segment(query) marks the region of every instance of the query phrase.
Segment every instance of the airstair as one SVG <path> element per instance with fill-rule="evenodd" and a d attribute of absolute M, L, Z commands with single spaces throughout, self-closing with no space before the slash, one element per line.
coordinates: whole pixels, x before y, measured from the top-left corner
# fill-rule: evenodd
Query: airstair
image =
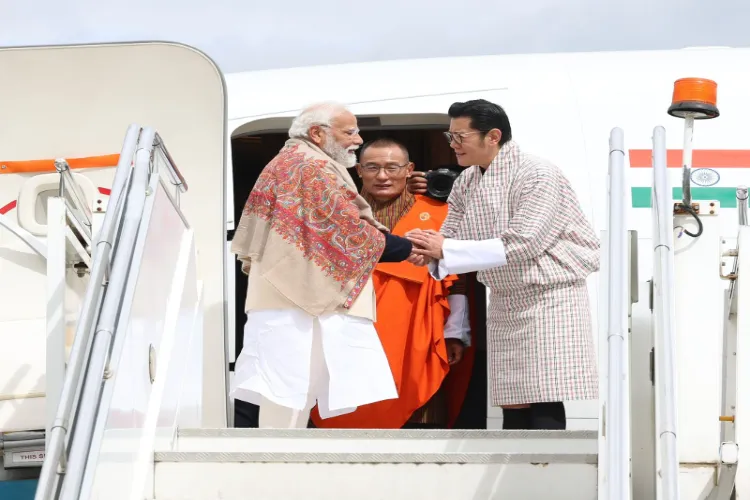
<path fill-rule="evenodd" d="M 43 240 L 5 217 L 1 224 L 43 262 L 46 282 L 46 384 L 44 392 L 28 392 L 17 399 L 45 400 L 47 412 L 30 411 L 40 423 L 2 430 L 4 469 L 40 467 L 35 500 L 200 500 L 356 498 L 360 500 L 422 498 L 466 500 L 543 498 L 547 500 L 729 500 L 736 488 L 738 498 L 750 495 L 750 473 L 742 471 L 739 449 L 743 416 L 750 414 L 750 347 L 741 332 L 750 332 L 750 283 L 740 272 L 750 259 L 750 230 L 747 225 L 747 188 L 738 188 L 736 215 L 713 200 L 691 200 L 689 182 L 677 203 L 669 181 L 665 129 L 653 129 L 652 245 L 641 253 L 626 210 L 629 188 L 624 163 L 627 154 L 623 130 L 613 129 L 609 146 L 608 227 L 603 236 L 599 349 L 602 354 L 599 426 L 597 430 L 533 431 L 448 431 L 292 430 L 206 428 L 201 421 L 204 307 L 194 232 L 179 203 L 189 185 L 155 129 L 133 125 L 127 131 L 109 195 L 103 200 L 61 159 L 55 162 L 57 194 L 47 200 L 47 231 Z M 638 261 L 646 254 L 654 261 L 649 301 L 654 323 L 643 334 L 653 349 L 649 364 L 638 364 L 631 310 L 639 301 Z M 738 224 L 736 239 L 725 236 L 722 223 L 732 216 Z M 650 370 L 649 387 L 638 386 L 634 372 Z M 634 404 L 636 392 L 647 395 L 651 407 Z M 686 168 L 688 178 L 690 141 L 686 140 Z M 692 118 L 685 125 L 692 138 Z"/>

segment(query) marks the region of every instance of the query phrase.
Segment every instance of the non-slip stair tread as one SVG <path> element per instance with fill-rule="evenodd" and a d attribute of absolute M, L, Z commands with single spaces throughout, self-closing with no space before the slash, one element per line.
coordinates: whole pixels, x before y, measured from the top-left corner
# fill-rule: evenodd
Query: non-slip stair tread
<path fill-rule="evenodd" d="M 266 429 L 244 428 L 189 428 L 178 430 L 178 437 L 235 438 L 243 437 L 274 438 L 289 438 L 312 439 L 321 438 L 352 439 L 597 439 L 598 435 L 597 431 L 587 430 L 564 430 L 560 431 L 544 430 L 413 430 L 345 429 Z"/>
<path fill-rule="evenodd" d="M 207 462 L 253 462 L 296 463 L 418 463 L 485 464 L 494 463 L 517 464 L 522 463 L 545 464 L 559 463 L 598 464 L 598 458 L 596 453 L 558 453 L 554 454 L 536 453 L 495 453 L 479 452 L 475 453 L 455 452 L 431 453 L 338 453 L 272 452 L 216 452 L 194 451 L 166 451 L 154 453 L 154 462 L 182 462 L 186 463 Z"/>

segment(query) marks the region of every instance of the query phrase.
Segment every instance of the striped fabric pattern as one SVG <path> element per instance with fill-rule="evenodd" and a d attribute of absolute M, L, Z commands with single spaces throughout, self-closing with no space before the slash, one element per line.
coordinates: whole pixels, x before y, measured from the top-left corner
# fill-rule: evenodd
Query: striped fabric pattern
<path fill-rule="evenodd" d="M 415 196 L 406 190 L 398 197 L 384 202 L 379 202 L 363 190 L 360 195 L 365 199 L 372 209 L 373 215 L 376 220 L 385 226 L 391 231 L 402 217 L 412 208 L 415 202 Z"/>
<path fill-rule="evenodd" d="M 585 279 L 599 268 L 600 246 L 599 241 L 581 209 L 571 186 L 560 170 L 544 160 L 523 154 L 514 142 L 510 140 L 483 175 L 479 167 L 469 167 L 455 182 L 449 201 L 449 214 L 440 231 L 447 237 L 466 240 L 481 240 L 501 237 L 506 247 L 508 265 L 479 272 L 477 278 L 491 290 L 487 319 L 488 345 L 491 359 L 490 373 L 493 406 L 529 403 L 594 399 L 598 398 L 598 377 L 592 331 L 592 319 Z"/>

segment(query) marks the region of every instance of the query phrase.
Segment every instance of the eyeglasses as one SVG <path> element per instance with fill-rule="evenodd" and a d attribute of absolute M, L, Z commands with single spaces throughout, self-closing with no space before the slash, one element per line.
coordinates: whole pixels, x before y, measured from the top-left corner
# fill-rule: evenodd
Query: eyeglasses
<path fill-rule="evenodd" d="M 451 145 L 454 141 L 459 144 L 462 144 L 463 140 L 470 135 L 477 134 L 486 133 L 481 131 L 463 132 L 458 133 L 446 131 L 447 132 L 442 132 Z"/>
<path fill-rule="evenodd" d="M 365 174 L 373 176 L 377 175 L 382 168 L 390 178 L 391 177 L 401 172 L 409 164 L 408 162 L 403 165 L 392 165 L 382 166 L 374 164 L 369 164 L 361 165 L 361 169 Z"/>

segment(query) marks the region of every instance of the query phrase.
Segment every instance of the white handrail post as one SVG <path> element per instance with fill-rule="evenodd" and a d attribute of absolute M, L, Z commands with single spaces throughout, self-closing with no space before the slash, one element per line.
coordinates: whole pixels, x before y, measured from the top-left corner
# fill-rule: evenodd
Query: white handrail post
<path fill-rule="evenodd" d="M 684 118 L 683 147 L 682 187 L 682 203 L 690 208 L 692 201 L 690 186 L 692 159 L 694 123 L 694 116 L 688 113 Z"/>
<path fill-rule="evenodd" d="M 608 258 L 607 272 L 608 278 L 608 329 L 607 334 L 608 356 L 608 403 L 606 409 L 607 432 L 606 439 L 608 490 L 608 500 L 625 500 L 630 498 L 630 448 L 628 435 L 630 409 L 627 370 L 629 366 L 627 349 L 629 284 L 628 273 L 628 235 L 625 204 L 626 196 L 624 135 L 622 129 L 614 128 L 610 135 L 609 170 L 609 226 L 607 234 L 608 242 L 607 246 Z"/>
<path fill-rule="evenodd" d="M 129 192 L 128 202 L 125 206 L 124 221 L 112 264 L 112 270 L 107 291 L 102 303 L 99 319 L 96 323 L 89 361 L 80 398 L 82 403 L 80 410 L 76 415 L 76 431 L 72 436 L 65 479 L 61 486 L 59 497 L 62 500 L 79 500 L 84 473 L 92 439 L 93 428 L 99 406 L 103 382 L 109 361 L 109 351 L 116 332 L 116 322 L 121 306 L 121 293 L 125 286 L 137 233 L 145 202 L 154 138 L 154 129 L 143 128 L 136 152 L 133 176 Z"/>
<path fill-rule="evenodd" d="M 48 212 L 47 259 L 46 265 L 47 285 L 47 303 L 46 316 L 47 320 L 45 389 L 46 395 L 46 422 L 45 445 L 48 446 L 55 420 L 57 409 L 62 391 L 62 384 L 65 374 L 65 336 L 66 256 L 66 207 L 64 199 L 59 197 L 52 197 L 48 199 Z"/>
<path fill-rule="evenodd" d="M 654 306 L 655 344 L 656 428 L 657 447 L 658 453 L 656 477 L 661 500 L 679 500 L 679 461 L 677 449 L 677 376 L 675 330 L 674 261 L 673 208 L 671 188 L 668 181 L 666 145 L 666 133 L 664 127 L 658 126 L 653 130 L 653 151 L 652 155 L 654 182 L 652 206 L 654 222 L 653 226 L 654 262 Z"/>

